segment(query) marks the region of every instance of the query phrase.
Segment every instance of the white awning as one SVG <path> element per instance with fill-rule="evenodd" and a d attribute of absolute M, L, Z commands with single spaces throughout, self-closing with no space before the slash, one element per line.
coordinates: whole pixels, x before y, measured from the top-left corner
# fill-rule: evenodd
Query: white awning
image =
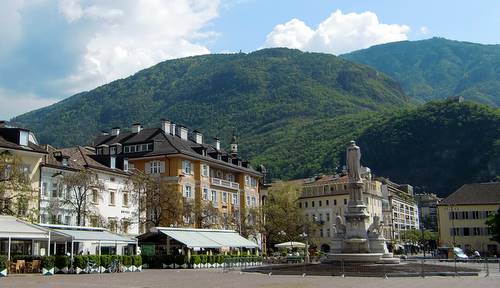
<path fill-rule="evenodd" d="M 190 248 L 220 248 L 224 247 L 235 248 L 257 248 L 258 245 L 247 239 L 239 235 L 236 231 L 232 230 L 201 229 L 188 228 L 155 227 L 150 231 L 155 232 L 160 232 L 184 244 Z"/>
<path fill-rule="evenodd" d="M 48 229 L 43 228 L 23 221 L 11 216 L 0 216 L 0 238 L 26 239 L 48 239 Z"/>
<path fill-rule="evenodd" d="M 50 229 L 60 235 L 65 236 L 76 242 L 81 242 L 88 241 L 106 243 L 118 243 L 122 244 L 136 243 L 136 239 L 130 238 L 115 234 L 105 230 L 84 230 L 62 229 Z"/>

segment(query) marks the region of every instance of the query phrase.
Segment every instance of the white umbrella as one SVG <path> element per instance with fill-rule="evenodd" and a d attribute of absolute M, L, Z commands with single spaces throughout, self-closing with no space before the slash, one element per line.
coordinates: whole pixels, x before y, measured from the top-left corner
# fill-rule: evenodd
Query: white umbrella
<path fill-rule="evenodd" d="M 290 242 L 286 242 L 278 244 L 275 245 L 276 248 L 292 248 L 290 249 L 297 248 L 305 248 L 306 246 L 306 244 L 300 242 L 288 241 Z"/>

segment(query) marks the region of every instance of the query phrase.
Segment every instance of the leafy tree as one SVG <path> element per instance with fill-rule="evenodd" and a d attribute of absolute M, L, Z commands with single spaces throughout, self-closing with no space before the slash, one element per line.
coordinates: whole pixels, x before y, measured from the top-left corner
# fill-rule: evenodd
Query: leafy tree
<path fill-rule="evenodd" d="M 36 197 L 34 189 L 32 189 L 27 168 L 19 157 L 7 151 L 0 153 L 0 215 L 10 215 L 29 220 L 36 220 L 36 209 L 30 208 L 30 204 Z"/>
<path fill-rule="evenodd" d="M 271 247 L 278 243 L 289 241 L 303 241 L 301 234 L 307 231 L 312 236 L 311 232 L 315 230 L 316 226 L 310 219 L 306 219 L 302 211 L 298 206 L 298 200 L 301 190 L 300 186 L 283 182 L 276 182 L 269 190 L 268 198 L 263 207 L 264 219 L 264 230 L 267 235 L 268 243 Z"/>
<path fill-rule="evenodd" d="M 66 173 L 62 175 L 61 182 L 66 189 L 66 197 L 63 198 L 61 206 L 69 209 L 72 214 L 76 215 L 76 224 L 79 226 L 86 226 L 86 221 L 90 216 L 99 217 L 97 210 L 93 202 L 93 192 L 95 190 L 100 200 L 99 192 L 103 189 L 103 185 L 99 180 L 97 174 L 88 168 L 74 173 Z"/>
<path fill-rule="evenodd" d="M 500 208 L 499 208 L 496 213 L 492 213 L 488 218 L 486 222 L 486 223 L 491 231 L 492 235 L 491 240 L 500 243 Z"/>

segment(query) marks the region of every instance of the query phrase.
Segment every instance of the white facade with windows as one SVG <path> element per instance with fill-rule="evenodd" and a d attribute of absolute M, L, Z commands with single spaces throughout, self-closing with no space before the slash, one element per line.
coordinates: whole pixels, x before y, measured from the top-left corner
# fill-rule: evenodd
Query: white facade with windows
<path fill-rule="evenodd" d="M 122 234 L 136 235 L 139 234 L 138 225 L 138 202 L 135 198 L 127 176 L 118 174 L 101 171 L 94 171 L 103 189 L 95 189 L 89 192 L 87 205 L 91 206 L 90 210 L 92 214 L 85 219 L 85 226 L 100 226 L 108 228 L 110 231 Z M 65 198 L 71 197 L 75 197 L 74 193 L 66 189 L 62 182 L 63 175 L 67 173 L 77 173 L 69 170 L 42 166 L 41 169 L 40 216 L 39 223 L 51 224 L 78 225 L 75 209 L 66 203 Z"/>

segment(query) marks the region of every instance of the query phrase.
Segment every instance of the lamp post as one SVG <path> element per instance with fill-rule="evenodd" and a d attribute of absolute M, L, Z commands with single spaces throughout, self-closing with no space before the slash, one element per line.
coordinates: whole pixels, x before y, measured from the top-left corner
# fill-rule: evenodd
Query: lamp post
<path fill-rule="evenodd" d="M 304 238 L 305 238 L 305 256 L 304 261 L 306 264 L 310 262 L 310 260 L 308 248 L 309 248 L 308 241 L 308 234 L 304 232 L 299 235 L 300 236 Z"/>

